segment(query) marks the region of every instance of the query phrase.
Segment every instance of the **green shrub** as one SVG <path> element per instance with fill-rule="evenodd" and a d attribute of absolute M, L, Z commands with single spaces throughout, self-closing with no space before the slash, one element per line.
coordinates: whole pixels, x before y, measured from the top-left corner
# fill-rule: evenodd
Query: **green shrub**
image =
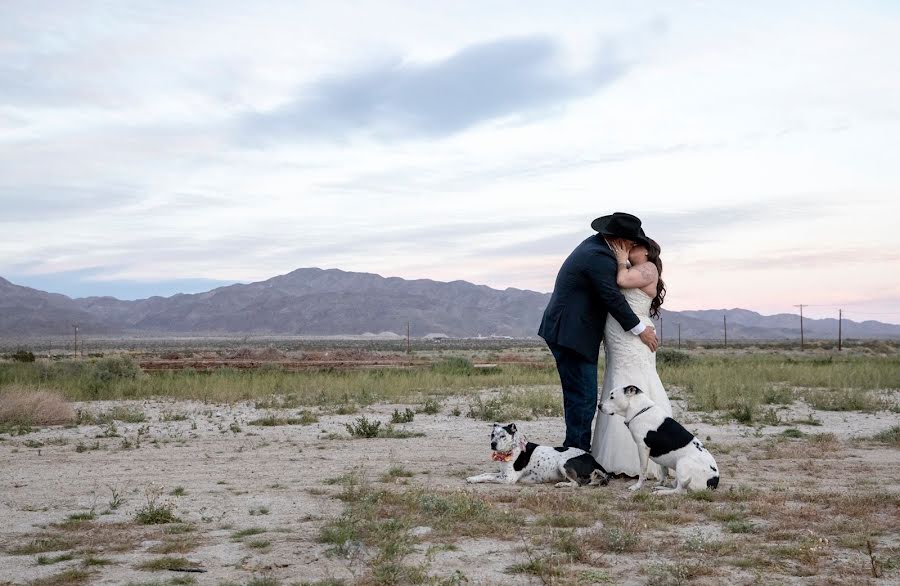
<path fill-rule="evenodd" d="M 159 502 L 160 491 L 155 491 L 147 490 L 145 505 L 138 510 L 135 516 L 135 520 L 138 524 L 145 525 L 153 525 L 173 523 L 180 523 L 180 520 L 174 513 L 172 504 Z"/>
<path fill-rule="evenodd" d="M 474 419 L 498 422 L 506 418 L 506 412 L 505 408 L 509 400 L 508 395 L 493 398 L 484 401 L 481 397 L 477 397 L 469 403 L 469 411 L 468 416 Z"/>
<path fill-rule="evenodd" d="M 378 436 L 381 425 L 381 421 L 376 420 L 372 421 L 368 420 L 365 416 L 357 418 L 356 422 L 352 424 L 345 424 L 345 427 L 350 435 L 354 437 L 369 438 L 374 438 Z"/>
<path fill-rule="evenodd" d="M 900 425 L 895 425 L 895 426 L 880 432 L 872 436 L 872 440 L 892 445 L 896 447 L 900 447 Z"/>
<path fill-rule="evenodd" d="M 423 404 L 420 410 L 420 412 L 427 414 L 432 415 L 436 414 L 440 412 L 441 404 L 439 400 L 432 398 L 428 398 Z"/>
<path fill-rule="evenodd" d="M 729 416 L 738 422 L 744 424 L 750 424 L 753 420 L 754 410 L 752 405 L 746 404 L 740 404 L 729 411 Z"/>
<path fill-rule="evenodd" d="M 408 408 L 401 412 L 395 409 L 391 417 L 391 423 L 408 423 L 413 421 L 415 416 L 415 412 Z"/>
<path fill-rule="evenodd" d="M 19 362 L 28 363 L 35 362 L 35 355 L 30 351 L 23 350 L 19 350 L 8 356 L 13 362 Z"/>
<path fill-rule="evenodd" d="M 142 373 L 140 366 L 129 356 L 122 355 L 118 356 L 113 356 L 100 359 L 94 364 L 92 376 L 95 382 L 102 384 L 108 384 L 120 380 L 133 380 L 138 378 Z"/>

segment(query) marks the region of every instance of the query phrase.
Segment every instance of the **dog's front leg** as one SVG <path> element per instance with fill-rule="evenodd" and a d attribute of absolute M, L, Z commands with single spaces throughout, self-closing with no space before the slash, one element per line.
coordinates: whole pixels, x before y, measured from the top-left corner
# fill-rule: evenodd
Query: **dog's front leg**
<path fill-rule="evenodd" d="M 649 463 L 649 448 L 639 444 L 638 447 L 640 462 L 640 470 L 638 480 L 627 488 L 632 491 L 637 491 L 642 487 L 648 471 Z"/>
<path fill-rule="evenodd" d="M 504 476 L 499 473 L 485 473 L 466 478 L 466 482 L 471 483 L 506 483 L 507 481 Z"/>

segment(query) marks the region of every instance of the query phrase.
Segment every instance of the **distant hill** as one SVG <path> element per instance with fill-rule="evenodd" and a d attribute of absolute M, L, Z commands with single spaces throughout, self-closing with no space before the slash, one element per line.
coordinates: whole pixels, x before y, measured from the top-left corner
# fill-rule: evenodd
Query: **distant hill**
<path fill-rule="evenodd" d="M 64 295 L 49 293 L 26 287 L 15 285 L 0 277 L 0 336 L 31 335 L 52 335 L 71 332 L 71 325 L 77 323 L 83 331 L 102 333 L 118 333 L 119 329 L 82 307 L 79 302 Z"/>
<path fill-rule="evenodd" d="M 503 291 L 462 281 L 444 282 L 382 277 L 374 274 L 347 272 L 335 269 L 304 268 L 260 282 L 225 286 L 207 292 L 125 301 L 109 297 L 72 298 L 12 284 L 0 277 L 0 337 L 22 337 L 69 334 L 73 323 L 78 323 L 83 334 L 150 334 L 233 335 L 247 334 L 302 335 L 359 335 L 393 332 L 405 334 L 408 320 L 413 336 L 444 335 L 455 337 L 497 336 L 534 337 L 550 294 L 510 288 Z M 681 323 L 682 339 L 722 339 L 722 314 L 728 317 L 729 340 L 778 340 L 799 338 L 799 317 L 787 314 L 768 316 L 742 309 L 671 312 L 663 310 L 663 335 L 669 339 L 676 334 L 675 323 Z M 900 338 L 900 326 L 871 321 L 860 323 L 844 320 L 843 329 L 846 338 Z M 804 330 L 809 338 L 836 338 L 837 320 L 804 319 Z"/>

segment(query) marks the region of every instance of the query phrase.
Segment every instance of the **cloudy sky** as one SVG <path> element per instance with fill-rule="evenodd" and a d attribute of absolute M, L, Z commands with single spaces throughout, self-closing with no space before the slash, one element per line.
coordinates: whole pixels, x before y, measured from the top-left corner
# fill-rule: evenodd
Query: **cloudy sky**
<path fill-rule="evenodd" d="M 224 283 L 255 281 L 309 266 L 549 291 L 561 260 L 589 231 L 592 218 L 618 210 L 639 214 L 648 233 L 662 244 L 670 309 L 744 307 L 767 313 L 796 311 L 794 303 L 814 304 L 808 314 L 832 315 L 840 305 L 853 318 L 900 322 L 900 4 L 893 2 L 460 2 L 20 2 L 0 0 L 0 275 L 14 282 L 74 296 L 110 294 L 125 298 L 199 291 Z"/>

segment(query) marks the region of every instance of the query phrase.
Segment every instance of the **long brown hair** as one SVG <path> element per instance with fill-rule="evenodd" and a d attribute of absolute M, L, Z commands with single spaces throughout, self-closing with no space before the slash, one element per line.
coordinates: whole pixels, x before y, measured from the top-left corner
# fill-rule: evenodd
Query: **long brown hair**
<path fill-rule="evenodd" d="M 655 265 L 658 270 L 658 279 L 656 296 L 651 300 L 650 313 L 651 317 L 658 319 L 660 314 L 659 309 L 663 303 L 666 292 L 665 284 L 662 278 L 663 266 L 660 256 L 661 249 L 658 243 L 652 239 L 647 238 L 648 244 L 647 248 L 648 252 L 647 260 Z"/>

